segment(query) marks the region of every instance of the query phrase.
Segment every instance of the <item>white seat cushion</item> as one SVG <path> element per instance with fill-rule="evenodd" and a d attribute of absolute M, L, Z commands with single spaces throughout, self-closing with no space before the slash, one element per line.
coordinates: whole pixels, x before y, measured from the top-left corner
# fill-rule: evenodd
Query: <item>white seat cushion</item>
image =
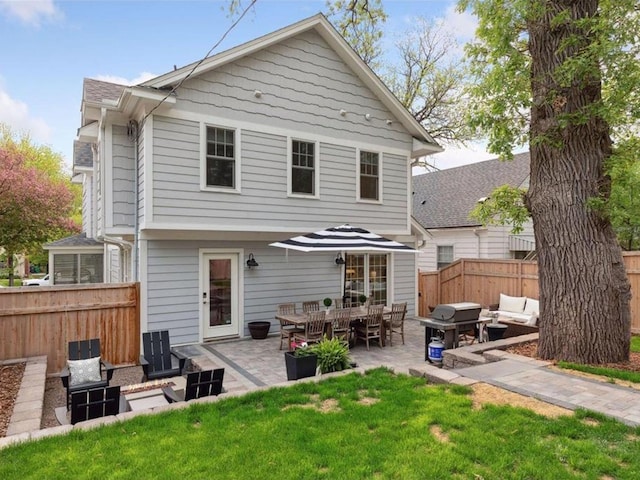
<path fill-rule="evenodd" d="M 505 295 L 501 293 L 500 296 L 500 301 L 498 310 L 505 312 L 523 313 L 527 297 L 513 297 Z"/>
<path fill-rule="evenodd" d="M 534 314 L 535 312 L 535 314 L 539 313 L 539 301 L 527 297 L 523 313 Z"/>

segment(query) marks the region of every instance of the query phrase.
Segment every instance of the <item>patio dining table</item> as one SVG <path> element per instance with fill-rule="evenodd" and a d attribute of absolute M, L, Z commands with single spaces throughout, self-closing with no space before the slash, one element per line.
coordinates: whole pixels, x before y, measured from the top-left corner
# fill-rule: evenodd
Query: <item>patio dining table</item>
<path fill-rule="evenodd" d="M 281 321 L 295 325 L 295 326 L 304 328 L 309 318 L 308 313 L 295 313 L 293 314 L 276 314 L 276 320 Z M 367 307 L 360 306 L 350 308 L 350 317 L 352 322 L 365 318 L 368 313 Z M 325 318 L 325 330 L 330 336 L 334 319 L 334 308 L 327 311 Z M 384 321 L 381 325 L 381 331 L 382 345 L 384 345 L 385 329 Z M 391 307 L 384 306 L 383 316 L 391 314 Z"/>

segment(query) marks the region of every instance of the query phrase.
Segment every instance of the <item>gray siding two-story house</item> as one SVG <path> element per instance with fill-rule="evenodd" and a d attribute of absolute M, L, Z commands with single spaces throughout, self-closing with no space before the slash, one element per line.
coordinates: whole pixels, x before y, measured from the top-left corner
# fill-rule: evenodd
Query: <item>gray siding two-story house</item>
<path fill-rule="evenodd" d="M 347 265 L 336 265 L 335 254 L 286 251 L 268 246 L 272 242 L 346 223 L 359 226 L 415 247 L 420 242 L 411 213 L 411 164 L 414 159 L 442 150 L 320 14 L 222 53 L 132 87 L 85 79 L 78 141 L 93 146 L 96 238 L 118 254 L 105 259 L 105 280 L 139 280 L 141 287 L 141 331 L 169 329 L 173 344 L 247 335 L 247 322 L 273 319 L 277 303 L 342 296 L 345 278 L 359 282 L 387 303 L 407 301 L 412 315 L 417 305 L 416 258 L 414 254 L 349 253 Z M 250 255 L 259 266 L 246 265 Z"/>

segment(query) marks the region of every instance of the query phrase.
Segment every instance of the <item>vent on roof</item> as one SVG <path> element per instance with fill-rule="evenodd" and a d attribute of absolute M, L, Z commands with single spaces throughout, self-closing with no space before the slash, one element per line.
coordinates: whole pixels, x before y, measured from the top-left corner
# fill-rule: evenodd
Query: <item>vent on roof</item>
<path fill-rule="evenodd" d="M 421 203 L 421 205 L 424 205 L 426 202 L 426 200 L 423 200 Z"/>

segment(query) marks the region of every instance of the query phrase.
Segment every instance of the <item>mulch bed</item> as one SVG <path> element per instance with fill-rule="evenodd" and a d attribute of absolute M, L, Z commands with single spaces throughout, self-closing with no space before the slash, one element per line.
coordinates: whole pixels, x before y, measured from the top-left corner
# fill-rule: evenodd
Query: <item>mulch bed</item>
<path fill-rule="evenodd" d="M 0 388 L 0 437 L 6 436 L 6 432 L 12 415 L 14 403 L 19 391 L 26 363 L 17 363 L 0 367 L 0 384 L 3 388 Z"/>

